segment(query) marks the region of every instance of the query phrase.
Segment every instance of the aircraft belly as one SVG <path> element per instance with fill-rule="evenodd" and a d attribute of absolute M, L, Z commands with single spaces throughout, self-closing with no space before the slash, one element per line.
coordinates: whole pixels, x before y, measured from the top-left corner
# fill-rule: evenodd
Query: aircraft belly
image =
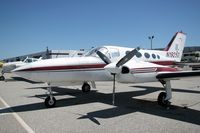
<path fill-rule="evenodd" d="M 93 70 L 86 71 L 88 70 L 82 71 L 66 71 L 62 70 L 64 71 L 51 71 L 47 72 L 43 71 L 31 73 L 31 80 L 35 81 L 50 82 L 69 82 L 74 81 L 72 82 L 87 81 L 105 81 L 112 80 L 112 76 L 106 71 L 105 70 L 101 70 L 95 71 L 97 70 L 91 71 Z"/>

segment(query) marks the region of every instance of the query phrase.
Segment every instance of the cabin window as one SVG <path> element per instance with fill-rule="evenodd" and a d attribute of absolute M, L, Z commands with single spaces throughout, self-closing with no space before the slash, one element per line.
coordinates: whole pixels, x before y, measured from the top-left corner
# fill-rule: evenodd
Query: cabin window
<path fill-rule="evenodd" d="M 142 54 L 139 52 L 137 52 L 136 55 L 136 57 L 140 58 L 141 56 L 142 58 Z"/>
<path fill-rule="evenodd" d="M 149 53 L 145 53 L 144 55 L 146 58 L 150 58 L 150 54 Z"/>
<path fill-rule="evenodd" d="M 156 56 L 155 53 L 154 55 L 153 53 L 152 56 L 155 60 Z"/>
<path fill-rule="evenodd" d="M 160 57 L 161 56 L 157 55 L 157 58 L 160 59 Z"/>

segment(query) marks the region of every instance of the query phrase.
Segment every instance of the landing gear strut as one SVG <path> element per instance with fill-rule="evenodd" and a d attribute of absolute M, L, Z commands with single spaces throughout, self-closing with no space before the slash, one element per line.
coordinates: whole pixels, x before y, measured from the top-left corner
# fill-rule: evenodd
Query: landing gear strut
<path fill-rule="evenodd" d="M 45 100 L 45 106 L 48 108 L 54 107 L 56 103 L 56 99 L 55 98 L 52 94 L 52 90 L 50 85 L 48 82 L 48 88 L 47 89 L 48 93 L 47 91 L 48 95 Z"/>
<path fill-rule="evenodd" d="M 169 107 L 171 103 L 170 100 L 172 97 L 171 85 L 170 80 L 160 80 L 160 81 L 164 88 L 166 92 L 161 92 L 158 96 L 157 100 L 158 104 L 165 107 Z"/>
<path fill-rule="evenodd" d="M 82 92 L 90 92 L 91 88 L 89 84 L 86 82 L 85 82 L 82 87 Z"/>

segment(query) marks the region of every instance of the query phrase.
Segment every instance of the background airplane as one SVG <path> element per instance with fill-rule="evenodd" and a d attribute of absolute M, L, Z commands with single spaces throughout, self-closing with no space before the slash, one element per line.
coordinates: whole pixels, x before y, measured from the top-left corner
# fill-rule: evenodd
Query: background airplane
<path fill-rule="evenodd" d="M 0 68 L 2 68 L 3 64 L 4 63 L 0 61 Z"/>
<path fill-rule="evenodd" d="M 42 59 L 43 58 L 36 59 L 38 58 L 28 58 L 28 57 L 22 61 L 18 61 L 6 63 L 2 64 L 2 68 L 1 73 L 3 75 L 0 76 L 0 80 L 5 80 L 4 73 L 9 73 L 13 70 L 19 67 L 28 64 L 26 63 L 31 63 Z"/>
<path fill-rule="evenodd" d="M 95 81 L 113 81 L 113 103 L 114 105 L 115 91 L 115 80 L 122 83 L 131 83 L 152 82 L 159 81 L 163 84 L 165 91 L 159 94 L 158 99 L 158 104 L 164 106 L 168 106 L 170 102 L 169 101 L 172 97 L 170 80 L 176 78 L 176 75 L 183 75 L 177 77 L 192 76 L 199 76 L 200 72 L 181 72 L 176 68 L 171 67 L 177 62 L 180 62 L 186 38 L 185 34 L 181 32 L 177 32 L 173 37 L 171 41 L 163 51 L 155 50 L 139 50 L 139 48 L 134 49 L 132 48 L 119 47 L 115 46 L 106 46 L 95 48 L 90 51 L 83 57 L 78 57 L 64 58 L 43 60 L 28 64 L 18 68 L 13 71 L 16 74 L 30 80 L 41 82 L 47 82 L 48 86 L 48 95 L 44 102 L 47 107 L 53 107 L 56 103 L 56 99 L 53 97 L 51 87 L 59 85 L 73 85 L 82 84 L 82 91 L 86 92 L 90 91 L 90 88 L 89 81 L 95 89 Z"/>

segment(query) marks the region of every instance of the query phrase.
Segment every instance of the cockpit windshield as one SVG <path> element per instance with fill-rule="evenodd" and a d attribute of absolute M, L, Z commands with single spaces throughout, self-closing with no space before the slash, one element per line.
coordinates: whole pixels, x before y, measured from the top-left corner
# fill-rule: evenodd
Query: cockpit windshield
<path fill-rule="evenodd" d="M 98 51 L 102 52 L 104 55 L 108 56 L 108 49 L 105 47 L 99 47 L 97 48 L 91 49 L 87 54 L 86 52 L 85 56 L 92 56 L 97 57 L 99 56 L 95 53 Z"/>
<path fill-rule="evenodd" d="M 26 58 L 23 62 L 27 63 L 31 63 L 37 61 L 38 61 L 38 59 L 32 58 Z"/>

